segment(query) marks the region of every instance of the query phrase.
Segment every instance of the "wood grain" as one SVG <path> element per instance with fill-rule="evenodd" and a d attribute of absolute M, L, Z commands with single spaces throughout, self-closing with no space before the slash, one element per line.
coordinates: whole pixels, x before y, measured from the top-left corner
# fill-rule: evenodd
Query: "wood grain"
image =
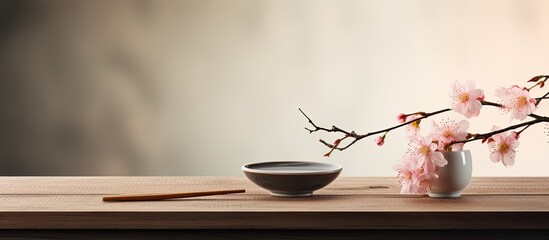
<path fill-rule="evenodd" d="M 488 229 L 546 229 L 549 225 L 549 178 L 474 178 L 462 197 L 457 199 L 434 199 L 424 196 L 400 195 L 398 183 L 392 177 L 340 177 L 329 186 L 316 192 L 313 197 L 292 199 L 273 197 L 243 177 L 0 177 L 0 229 L 315 229 L 319 228 L 328 229 Z M 179 199 L 149 202 L 102 202 L 102 195 L 126 194 L 149 192 L 183 192 L 234 188 L 247 190 L 245 194 L 211 196 L 192 199 Z"/>

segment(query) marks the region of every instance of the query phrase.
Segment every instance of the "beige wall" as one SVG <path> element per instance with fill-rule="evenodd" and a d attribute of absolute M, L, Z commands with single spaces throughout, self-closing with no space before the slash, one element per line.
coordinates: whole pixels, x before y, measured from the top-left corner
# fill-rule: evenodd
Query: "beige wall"
<path fill-rule="evenodd" d="M 337 152 L 329 159 L 321 157 L 326 149 L 316 141 L 323 135 L 310 135 L 302 128 L 308 125 L 296 108 L 301 107 L 318 123 L 366 132 L 392 125 L 398 112 L 429 111 L 447 107 L 449 87 L 454 80 L 473 79 L 486 93 L 488 99 L 494 99 L 493 92 L 496 87 L 523 83 L 535 74 L 548 74 L 549 38 L 549 2 L 541 0 L 472 1 L 303 1 L 247 0 L 212 1 L 15 1 L 15 5 L 3 3 L 0 46 L 1 92 L 0 175 L 140 175 L 240 175 L 239 165 L 249 162 L 279 159 L 304 159 L 337 163 L 344 167 L 343 175 L 394 176 L 392 167 L 405 151 L 406 141 L 402 131 L 391 133 L 382 149 L 374 145 L 372 139 L 366 139 L 344 152 Z M 476 142 L 468 145 L 474 156 L 474 176 L 546 175 L 549 164 L 548 138 L 544 124 L 533 127 L 523 134 L 515 166 L 508 168 L 490 162 L 486 146 Z M 486 109 L 471 124 L 471 131 L 485 132 L 493 124 L 508 125 L 509 117 L 494 109 Z M 548 115 L 549 106 L 545 103 L 540 105 L 539 113 Z M 453 113 L 443 117 L 461 118 Z"/>

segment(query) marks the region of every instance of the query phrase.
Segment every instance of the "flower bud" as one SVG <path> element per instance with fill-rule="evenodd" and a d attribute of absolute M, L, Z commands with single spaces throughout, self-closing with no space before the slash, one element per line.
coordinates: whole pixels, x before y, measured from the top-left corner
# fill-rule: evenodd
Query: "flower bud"
<path fill-rule="evenodd" d="M 406 120 L 406 115 L 402 113 L 399 113 L 397 116 L 397 121 L 400 123 L 404 123 Z"/>
<path fill-rule="evenodd" d="M 515 131 L 511 131 L 510 135 L 514 138 L 518 140 L 519 136 L 519 134 Z"/>
<path fill-rule="evenodd" d="M 379 135 L 376 139 L 375 137 L 375 142 L 378 146 L 382 146 L 384 143 L 384 137 L 380 136 Z"/>
<path fill-rule="evenodd" d="M 534 77 L 527 82 L 536 82 L 540 80 L 540 79 L 544 77 L 542 76 L 536 76 Z"/>

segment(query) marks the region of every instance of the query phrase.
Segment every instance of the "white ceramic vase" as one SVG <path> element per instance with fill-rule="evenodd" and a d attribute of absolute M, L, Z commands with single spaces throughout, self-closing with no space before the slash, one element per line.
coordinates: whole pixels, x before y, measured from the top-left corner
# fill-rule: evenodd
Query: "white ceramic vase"
<path fill-rule="evenodd" d="M 472 173 L 472 158 L 469 150 L 462 151 L 454 151 L 442 152 L 443 155 L 448 162 L 446 166 L 439 168 L 437 172 L 439 178 L 432 180 L 430 189 L 428 193 L 429 197 L 436 198 L 456 198 L 461 196 L 461 191 L 469 184 Z"/>

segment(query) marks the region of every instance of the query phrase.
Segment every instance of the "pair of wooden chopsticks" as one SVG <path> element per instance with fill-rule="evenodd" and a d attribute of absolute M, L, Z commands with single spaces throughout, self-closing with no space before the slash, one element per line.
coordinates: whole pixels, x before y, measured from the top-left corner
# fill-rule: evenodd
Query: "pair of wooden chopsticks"
<path fill-rule="evenodd" d="M 185 198 L 205 196 L 218 195 L 230 194 L 235 193 L 245 193 L 245 189 L 236 189 L 234 190 L 227 190 L 207 191 L 193 192 L 179 193 L 157 194 L 139 194 L 121 195 L 107 196 L 103 197 L 103 201 L 150 201 L 170 199 L 177 198 Z"/>

